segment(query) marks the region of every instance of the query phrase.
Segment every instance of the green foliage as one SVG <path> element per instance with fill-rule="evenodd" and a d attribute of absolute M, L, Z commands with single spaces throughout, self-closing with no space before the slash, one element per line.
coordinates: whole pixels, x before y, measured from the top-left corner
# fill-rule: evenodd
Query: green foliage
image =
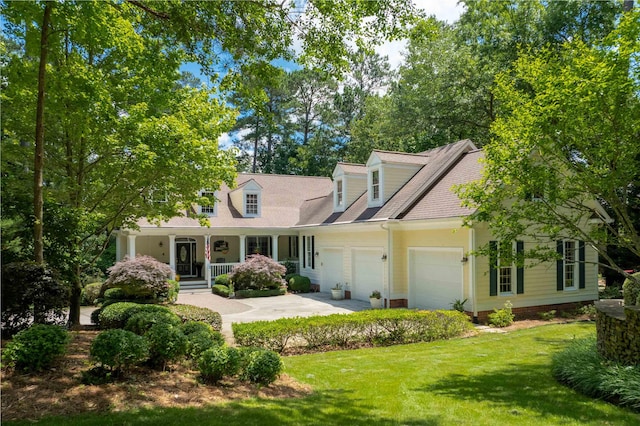
<path fill-rule="evenodd" d="M 183 332 L 187 338 L 187 355 L 189 358 L 197 360 L 203 352 L 215 346 L 223 346 L 225 343 L 224 338 L 220 332 L 213 329 L 209 324 L 199 321 L 188 321 L 183 324 L 182 327 Z"/>
<path fill-rule="evenodd" d="M 198 361 L 198 367 L 202 377 L 205 382 L 216 384 L 225 376 L 230 377 L 238 374 L 240 366 L 240 354 L 236 348 L 223 346 L 215 346 L 204 351 Z"/>
<path fill-rule="evenodd" d="M 124 290 L 118 287 L 114 287 L 116 288 L 109 288 L 104 291 L 104 299 L 108 301 L 124 301 L 130 298 L 124 291 Z"/>
<path fill-rule="evenodd" d="M 259 347 L 280 352 L 292 346 L 301 345 L 310 350 L 319 349 L 340 349 L 363 345 L 385 345 L 409 343 L 451 338 L 472 330 L 472 326 L 467 315 L 454 311 L 422 311 L 395 309 L 391 310 L 370 310 L 346 314 L 336 314 L 325 316 L 316 316 L 304 318 L 284 318 L 272 321 L 260 321 L 249 323 L 233 323 L 232 328 L 237 345 L 249 347 Z"/>
<path fill-rule="evenodd" d="M 83 288 L 82 292 L 81 301 L 81 305 L 86 306 L 90 306 L 95 305 L 96 301 L 99 296 L 101 290 L 102 284 L 101 282 L 96 282 L 88 284 Z"/>
<path fill-rule="evenodd" d="M 215 277 L 215 283 L 216 285 L 220 285 L 227 286 L 228 288 L 229 283 L 229 279 L 227 274 L 221 274 Z"/>
<path fill-rule="evenodd" d="M 126 258 L 108 269 L 109 277 L 103 285 L 103 290 L 105 294 L 108 289 L 116 288 L 120 288 L 126 297 L 130 299 L 145 299 L 163 301 L 167 300 L 172 287 L 168 282 L 172 273 L 171 267 L 149 256 L 137 256 L 134 258 Z"/>
<path fill-rule="evenodd" d="M 464 306 L 468 299 L 460 300 L 461 299 L 456 299 L 452 304 L 452 309 L 459 312 L 465 312 L 465 308 Z"/>
<path fill-rule="evenodd" d="M 291 276 L 296 274 L 297 268 L 297 264 L 292 261 L 288 260 L 283 263 L 286 269 L 285 276 L 285 281 L 289 282 L 287 277 L 291 278 Z"/>
<path fill-rule="evenodd" d="M 168 280 L 167 282 L 168 286 L 168 290 L 166 300 L 166 302 L 171 303 L 175 303 L 177 300 L 179 294 L 180 288 L 180 284 L 178 281 L 174 280 Z"/>
<path fill-rule="evenodd" d="M 230 289 L 226 285 L 214 284 L 216 285 L 212 285 L 212 293 L 223 297 L 227 297 L 228 298 L 230 294 Z"/>
<path fill-rule="evenodd" d="M 288 290 L 295 293 L 309 293 L 311 286 L 311 282 L 308 277 L 297 275 L 293 275 L 288 281 Z"/>
<path fill-rule="evenodd" d="M 102 329 L 119 328 L 124 328 L 129 318 L 139 312 L 156 312 L 165 313 L 170 312 L 167 307 L 163 306 L 148 304 L 140 304 L 132 302 L 116 302 L 103 307 L 98 315 L 98 323 Z"/>
<path fill-rule="evenodd" d="M 286 272 L 286 268 L 282 265 L 269 257 L 258 254 L 248 256 L 245 262 L 235 266 L 231 273 L 227 274 L 233 284 L 236 292 L 244 290 L 270 290 L 277 289 L 285 284 L 282 277 Z"/>
<path fill-rule="evenodd" d="M 2 352 L 3 363 L 22 371 L 34 372 L 41 371 L 46 368 L 50 367 L 57 358 L 65 353 L 67 345 L 70 339 L 69 333 L 64 329 L 56 325 L 35 324 L 31 327 L 17 333 Z"/>
<path fill-rule="evenodd" d="M 284 368 L 284 365 L 279 355 L 273 351 L 267 350 L 259 350 L 248 353 L 246 365 L 243 372 L 243 378 L 253 383 L 264 385 L 268 385 L 272 383 L 277 379 Z"/>
<path fill-rule="evenodd" d="M 547 312 L 538 312 L 538 314 L 542 320 L 549 321 L 555 318 L 556 316 L 556 312 L 555 310 L 551 310 Z"/>
<path fill-rule="evenodd" d="M 177 304 L 175 305 L 168 305 L 167 308 L 178 316 L 183 322 L 192 321 L 201 321 L 212 326 L 215 331 L 220 331 L 222 327 L 222 319 L 219 313 L 207 308 L 194 306 L 192 305 Z"/>
<path fill-rule="evenodd" d="M 623 292 L 624 304 L 627 306 L 633 306 L 640 305 L 640 272 L 639 272 L 632 275 L 633 279 L 629 278 L 625 279 L 623 286 Z"/>
<path fill-rule="evenodd" d="M 144 336 L 149 344 L 149 360 L 151 364 L 164 367 L 169 362 L 174 362 L 186 355 L 187 347 L 187 339 L 180 326 L 171 324 L 166 322 L 160 322 L 151 326 Z"/>
<path fill-rule="evenodd" d="M 55 277 L 53 271 L 48 267 L 31 262 L 20 262 L 2 265 L 1 308 L 2 336 L 10 336 L 29 327 L 32 323 L 47 324 L 63 324 L 66 317 L 65 308 L 68 307 L 69 289 L 67 285 Z"/>
<path fill-rule="evenodd" d="M 640 366 L 625 366 L 605 360 L 600 356 L 597 350 L 595 337 L 574 340 L 564 351 L 555 354 L 552 361 L 552 373 L 557 380 L 584 394 L 592 397 L 605 399 L 621 405 L 630 407 L 636 411 L 640 411 Z"/>
<path fill-rule="evenodd" d="M 130 331 L 119 329 L 112 329 L 101 332 L 92 342 L 90 352 L 90 357 L 104 367 L 108 367 L 110 371 L 126 371 L 129 367 L 140 363 L 146 360 L 149 354 L 149 346 L 145 338 Z"/>
<path fill-rule="evenodd" d="M 503 308 L 499 309 L 494 308 L 494 312 L 488 315 L 489 320 L 489 324 L 499 327 L 506 327 L 512 324 L 514 320 L 515 316 L 512 312 L 512 305 L 510 301 L 506 301 Z"/>
<path fill-rule="evenodd" d="M 235 291 L 235 297 L 240 299 L 243 298 L 270 297 L 273 296 L 280 296 L 286 294 L 286 288 L 277 288 L 279 289 L 261 290 L 239 290 Z"/>
<path fill-rule="evenodd" d="M 615 285 L 609 285 L 600 290 L 599 291 L 599 299 L 620 299 L 622 296 L 622 290 L 621 286 Z"/>
<path fill-rule="evenodd" d="M 588 304 L 578 308 L 577 313 L 581 315 L 588 315 L 589 319 L 593 320 L 596 318 L 597 314 L 597 310 L 593 304 Z"/>
<path fill-rule="evenodd" d="M 147 312 L 141 311 L 143 312 L 138 312 L 130 316 L 126 322 L 124 329 L 132 332 L 138 335 L 144 335 L 154 324 L 166 324 L 176 326 L 181 325 L 182 321 L 177 315 L 172 312 L 166 311 Z"/>

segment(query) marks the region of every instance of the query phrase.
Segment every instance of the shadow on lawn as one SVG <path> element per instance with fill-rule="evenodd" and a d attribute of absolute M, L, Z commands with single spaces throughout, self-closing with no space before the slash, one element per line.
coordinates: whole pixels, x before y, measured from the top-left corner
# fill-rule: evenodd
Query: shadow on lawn
<path fill-rule="evenodd" d="M 375 413 L 375 407 L 346 405 L 344 401 L 352 401 L 345 397 L 346 391 L 339 390 L 335 391 L 318 393 L 305 398 L 275 399 L 256 399 L 198 408 L 161 408 L 137 410 L 133 412 L 123 412 L 104 414 L 100 416 L 92 415 L 52 419 L 47 419 L 41 424 L 56 425 L 160 425 L 164 426 L 197 424 L 204 425 L 323 425 L 344 424 L 352 426 L 389 425 L 398 425 L 398 420 L 392 418 L 382 417 Z M 438 417 L 427 419 L 403 420 L 402 425 L 428 426 L 440 424 Z"/>
<path fill-rule="evenodd" d="M 496 406 L 503 406 L 508 413 L 518 416 L 523 409 L 538 414 L 542 420 L 549 416 L 556 416 L 569 418 L 579 423 L 586 422 L 605 422 L 620 425 L 629 424 L 637 425 L 637 418 L 633 419 L 634 415 L 623 409 L 602 411 L 602 405 L 592 404 L 590 398 L 577 394 L 556 382 L 552 377 L 548 366 L 537 365 L 509 364 L 504 369 L 469 375 L 452 375 L 435 383 L 415 390 L 449 396 L 457 399 L 475 401 L 484 401 Z"/>

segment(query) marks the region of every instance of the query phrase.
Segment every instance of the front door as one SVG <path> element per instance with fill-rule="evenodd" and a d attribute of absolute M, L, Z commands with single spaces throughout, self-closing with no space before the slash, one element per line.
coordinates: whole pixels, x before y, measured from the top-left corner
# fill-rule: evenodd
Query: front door
<path fill-rule="evenodd" d="M 190 277 L 195 276 L 194 266 L 195 252 L 196 246 L 195 241 L 190 241 L 186 242 L 176 242 L 176 273 L 183 277 Z"/>

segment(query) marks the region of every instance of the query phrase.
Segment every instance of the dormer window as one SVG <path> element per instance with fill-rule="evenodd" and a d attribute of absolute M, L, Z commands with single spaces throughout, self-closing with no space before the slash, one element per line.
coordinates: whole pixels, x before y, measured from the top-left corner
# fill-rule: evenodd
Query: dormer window
<path fill-rule="evenodd" d="M 343 184 L 342 180 L 338 180 L 336 183 L 336 187 L 337 205 L 342 205 L 343 203 L 344 196 L 343 191 Z"/>
<path fill-rule="evenodd" d="M 384 196 L 382 167 L 378 166 L 379 167 L 371 168 L 369 169 L 368 178 L 368 207 L 378 207 L 382 205 Z"/>
<path fill-rule="evenodd" d="M 345 207 L 344 181 L 343 178 L 338 178 L 334 180 L 334 211 L 344 211 Z"/>
<path fill-rule="evenodd" d="M 217 208 L 215 200 L 216 200 L 215 193 L 210 191 L 204 191 L 199 195 L 208 199 L 209 203 L 205 204 L 201 204 L 199 207 L 200 213 L 209 215 L 210 216 L 215 216 L 217 212 Z"/>
<path fill-rule="evenodd" d="M 259 193 L 245 193 L 245 216 L 259 216 Z"/>
<path fill-rule="evenodd" d="M 372 183 L 371 187 L 372 195 L 371 194 L 372 201 L 378 201 L 380 198 L 380 181 L 379 170 L 375 170 L 371 172 L 372 179 Z"/>

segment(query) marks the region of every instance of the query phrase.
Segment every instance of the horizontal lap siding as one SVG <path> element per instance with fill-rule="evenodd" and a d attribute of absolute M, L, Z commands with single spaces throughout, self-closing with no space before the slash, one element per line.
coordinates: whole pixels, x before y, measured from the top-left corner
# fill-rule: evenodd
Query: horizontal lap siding
<path fill-rule="evenodd" d="M 419 169 L 419 167 L 395 167 L 385 164 L 384 169 L 383 183 L 384 187 L 384 194 L 385 200 L 389 200 L 400 188 L 404 186 Z"/>
<path fill-rule="evenodd" d="M 593 300 L 597 299 L 598 292 L 597 283 L 597 253 L 592 247 L 587 245 L 586 250 L 586 259 L 585 276 L 586 288 L 573 290 L 557 291 L 556 286 L 556 261 L 545 262 L 535 266 L 524 268 L 524 294 L 515 294 L 515 281 L 514 285 L 514 294 L 507 295 L 489 296 L 489 259 L 482 255 L 477 258 L 476 275 L 476 284 L 477 290 L 476 299 L 478 311 L 484 311 L 502 307 L 508 299 L 516 307 L 520 307 L 558 304 Z M 476 243 L 478 247 L 487 244 L 492 238 L 487 230 L 478 230 L 476 234 Z M 525 242 L 525 250 L 530 249 L 532 243 Z M 550 245 L 555 249 L 555 242 Z"/>

